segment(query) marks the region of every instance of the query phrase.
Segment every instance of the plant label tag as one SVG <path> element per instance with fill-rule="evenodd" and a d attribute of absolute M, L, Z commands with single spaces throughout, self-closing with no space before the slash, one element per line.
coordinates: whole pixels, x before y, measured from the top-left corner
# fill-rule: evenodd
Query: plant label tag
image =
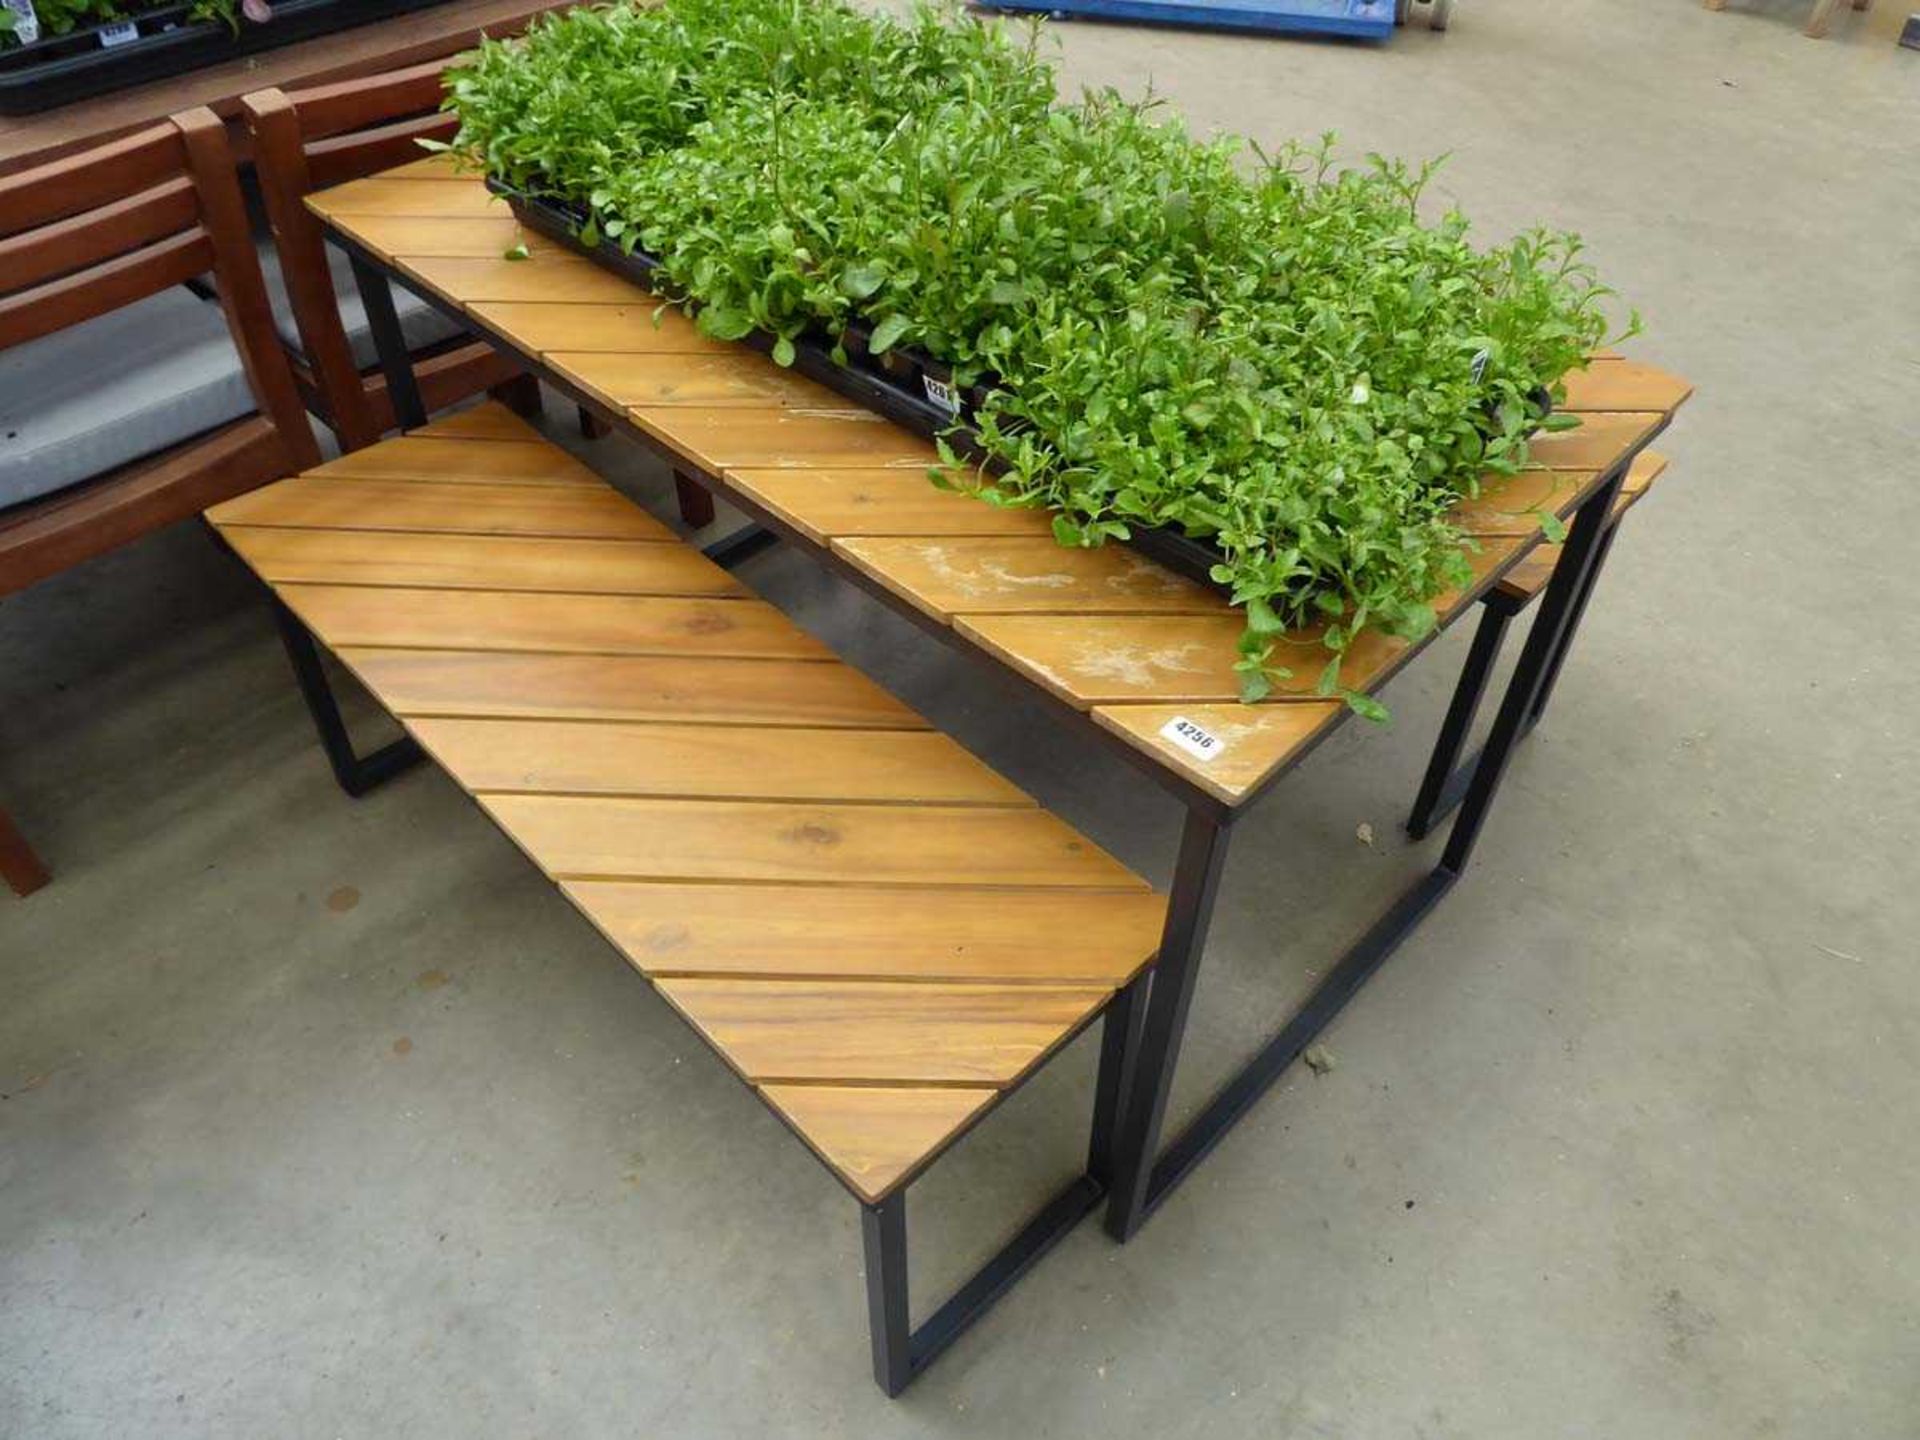
<path fill-rule="evenodd" d="M 32 0 L 0 0 L 0 9 L 12 13 L 12 32 L 17 42 L 22 46 L 36 43 L 40 38 L 40 26 L 38 17 Z"/>
<path fill-rule="evenodd" d="M 137 41 L 141 36 L 137 24 L 130 21 L 104 26 L 98 32 L 99 40 L 102 48 L 112 48 Z"/>
<path fill-rule="evenodd" d="M 1477 384 L 1481 383 L 1490 360 L 1490 350 L 1482 349 L 1475 354 L 1471 363 L 1471 375 L 1472 383 Z"/>
<path fill-rule="evenodd" d="M 1223 752 L 1226 747 L 1223 740 L 1196 723 L 1182 716 L 1175 716 L 1158 733 L 1171 743 L 1202 761 L 1210 761 Z"/>
<path fill-rule="evenodd" d="M 927 399 L 950 414 L 957 415 L 959 410 L 959 402 L 956 392 L 951 385 L 928 376 L 922 375 L 923 385 Z"/>

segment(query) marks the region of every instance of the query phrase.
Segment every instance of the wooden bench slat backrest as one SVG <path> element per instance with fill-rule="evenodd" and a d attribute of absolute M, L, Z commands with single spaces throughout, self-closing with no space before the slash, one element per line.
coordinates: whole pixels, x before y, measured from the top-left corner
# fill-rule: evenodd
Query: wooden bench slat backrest
<path fill-rule="evenodd" d="M 360 448 L 377 440 L 383 427 L 343 326 L 320 227 L 303 202 L 310 192 L 380 172 L 424 155 L 417 141 L 450 138 L 457 126 L 453 117 L 440 112 L 444 59 L 400 70 L 292 92 L 272 89 L 245 96 L 242 103 L 252 135 L 258 173 L 304 355 L 328 421 L 347 450 Z"/>
<path fill-rule="evenodd" d="M 203 106 L 99 148 L 0 178 L 0 350 L 10 349 L 129 306 L 203 274 L 211 275 L 226 323 L 262 417 L 260 434 L 237 461 L 233 446 L 214 439 L 172 451 L 155 472 L 118 497 L 90 494 L 82 505 L 65 491 L 0 516 L 0 593 L 5 593 L 194 510 L 185 497 L 202 495 L 206 474 L 221 476 L 215 499 L 312 465 L 320 458 L 296 385 L 275 336 L 272 314 L 224 126 Z"/>

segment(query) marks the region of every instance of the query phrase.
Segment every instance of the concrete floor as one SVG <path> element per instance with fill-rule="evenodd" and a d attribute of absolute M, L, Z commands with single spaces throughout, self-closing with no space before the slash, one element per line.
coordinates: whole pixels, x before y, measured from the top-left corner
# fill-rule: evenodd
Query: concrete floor
<path fill-rule="evenodd" d="M 1891 47 L 1893 0 L 1810 43 L 1785 0 L 1710 14 L 1688 0 L 1469 0 L 1445 39 L 1414 29 L 1382 49 L 1080 26 L 1056 28 L 1074 81 L 1156 86 L 1194 121 L 1274 138 L 1336 128 L 1351 151 L 1454 152 L 1441 185 L 1492 233 L 1539 220 L 1577 228 L 1650 325 L 1636 352 L 1696 379 L 1701 394 L 1663 445 L 1676 468 L 1625 535 L 1553 715 L 1518 762 L 1471 879 L 1330 1031 L 1331 1074 L 1292 1073 L 1189 1186 L 1124 1250 L 1087 1224 L 898 1403 L 869 1383 L 855 1206 L 441 776 L 419 771 L 359 804 L 332 789 L 254 586 L 186 526 L 9 600 L 0 613 L 0 791 L 59 875 L 30 902 L 0 898 L 0 1434 L 10 1437 L 638 1435 L 1472 1437 L 1908 1437 L 1920 1434 L 1920 1187 L 1916 845 L 1920 339 L 1920 57 Z M 1395 830 L 1465 640 L 1457 634 L 1392 687 L 1393 729 L 1348 728 L 1245 825 L 1231 866 L 1177 1104 L 1189 1109 L 1308 985 L 1312 968 L 1430 855 Z M 1178 818 L 1153 788 L 1067 739 L 797 555 L 752 561 L 752 582 L 1129 861 L 1164 881 Z M 941 1291 L 1078 1160 L 1093 1059 L 1084 1040 L 913 1191 L 920 1295 Z M 593 456 L 658 499 L 659 472 L 603 445 Z"/>

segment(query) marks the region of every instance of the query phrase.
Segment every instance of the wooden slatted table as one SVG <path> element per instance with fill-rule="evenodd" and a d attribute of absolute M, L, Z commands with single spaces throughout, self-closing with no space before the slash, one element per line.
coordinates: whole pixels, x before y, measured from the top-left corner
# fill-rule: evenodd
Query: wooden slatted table
<path fill-rule="evenodd" d="M 1117 545 L 1093 552 L 1058 549 L 1041 514 L 1003 510 L 928 485 L 929 444 L 747 349 L 709 341 L 635 285 L 519 227 L 478 181 L 433 158 L 311 198 L 310 205 L 374 287 L 391 275 L 784 537 L 958 648 L 1025 682 L 1083 736 L 1116 749 L 1183 802 L 1188 819 L 1119 1149 L 1119 1175 L 1107 1225 L 1125 1239 L 1443 895 L 1464 869 L 1517 741 L 1570 643 L 1603 561 L 1608 518 L 1632 463 L 1691 393 L 1687 383 L 1634 360 L 1608 354 L 1567 379 L 1566 409 L 1583 417 L 1581 428 L 1540 438 L 1527 473 L 1490 479 L 1479 497 L 1460 508 L 1473 584 L 1433 601 L 1444 626 L 1457 620 L 1542 544 L 1541 511 L 1573 522 L 1528 641 L 1435 870 L 1401 898 L 1332 966 L 1318 992 L 1180 1137 L 1163 1150 L 1159 1134 L 1229 832 L 1236 818 L 1349 716 L 1312 689 L 1326 655 L 1312 630 L 1285 637 L 1279 654 L 1300 660 L 1268 703 L 1240 705 L 1232 666 L 1243 621 L 1223 600 Z M 1375 692 L 1424 647 L 1369 631 L 1350 650 L 1340 679 L 1352 689 Z M 389 346 L 395 394 L 408 388 L 403 356 Z M 510 262 L 501 252 L 518 242 L 529 258 Z"/>
<path fill-rule="evenodd" d="M 1166 899 L 849 666 L 729 574 L 504 409 L 492 403 L 220 505 L 207 516 L 226 543 L 270 585 L 296 636 L 317 636 L 860 1200 L 868 1217 L 877 1374 L 895 1392 L 999 1292 L 978 1286 L 916 1335 L 907 1331 L 904 1187 L 1092 1019 L 1108 1016 L 1091 1166 L 989 1270 L 1006 1282 L 1101 1200 L 1111 1170 L 1105 1148 L 1140 974 L 1156 946 Z M 332 708 L 309 640 L 291 647 L 306 693 Z"/>

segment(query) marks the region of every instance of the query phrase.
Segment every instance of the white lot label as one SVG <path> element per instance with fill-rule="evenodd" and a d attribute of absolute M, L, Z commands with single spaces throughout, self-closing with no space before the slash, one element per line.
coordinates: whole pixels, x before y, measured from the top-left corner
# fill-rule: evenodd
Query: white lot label
<path fill-rule="evenodd" d="M 1176 716 L 1160 729 L 1159 735 L 1202 761 L 1210 761 L 1225 750 L 1225 742 L 1198 724 L 1184 717 Z"/>
<path fill-rule="evenodd" d="M 928 400 L 944 409 L 951 414 L 958 414 L 959 404 L 955 390 L 951 385 L 923 375 L 923 386 Z"/>
<path fill-rule="evenodd" d="M 100 42 L 103 48 L 111 48 L 137 41 L 140 37 L 138 26 L 131 21 L 102 27 L 98 32 Z"/>
<path fill-rule="evenodd" d="M 13 34 L 19 44 L 26 45 L 36 43 L 40 37 L 40 26 L 32 0 L 0 0 L 0 8 L 11 11 L 13 16 Z"/>

